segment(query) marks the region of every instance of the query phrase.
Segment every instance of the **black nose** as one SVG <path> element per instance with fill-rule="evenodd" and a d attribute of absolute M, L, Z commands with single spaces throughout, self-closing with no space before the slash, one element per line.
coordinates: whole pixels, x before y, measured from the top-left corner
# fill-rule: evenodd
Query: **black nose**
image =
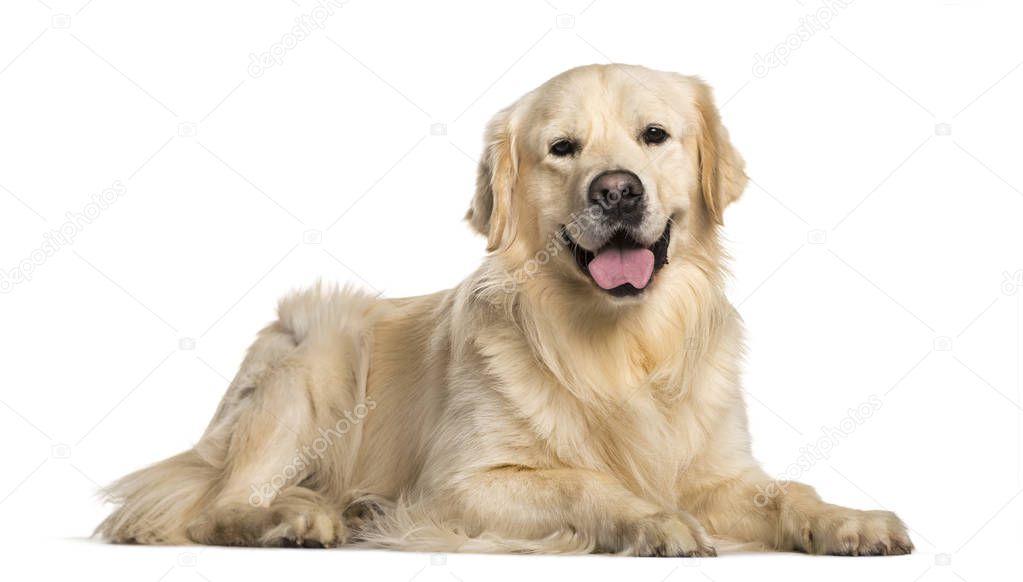
<path fill-rule="evenodd" d="M 604 172 L 595 177 L 590 184 L 588 191 L 589 200 L 592 204 L 599 205 L 607 216 L 616 216 L 624 220 L 629 219 L 639 219 L 643 206 L 644 189 L 641 181 L 633 172 L 621 170 L 613 170 Z"/>

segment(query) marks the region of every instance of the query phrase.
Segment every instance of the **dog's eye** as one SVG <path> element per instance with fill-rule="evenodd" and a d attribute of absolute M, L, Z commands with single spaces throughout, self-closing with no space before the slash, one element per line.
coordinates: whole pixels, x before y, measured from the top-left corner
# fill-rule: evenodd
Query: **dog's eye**
<path fill-rule="evenodd" d="M 563 139 L 557 141 L 550 146 L 550 153 L 555 156 L 560 157 L 572 156 L 578 149 L 578 145 L 572 141 L 567 139 Z"/>
<path fill-rule="evenodd" d="M 642 135 L 643 141 L 647 144 L 654 145 L 662 143 L 668 139 L 669 135 L 663 128 L 656 126 L 648 126 L 644 131 Z"/>

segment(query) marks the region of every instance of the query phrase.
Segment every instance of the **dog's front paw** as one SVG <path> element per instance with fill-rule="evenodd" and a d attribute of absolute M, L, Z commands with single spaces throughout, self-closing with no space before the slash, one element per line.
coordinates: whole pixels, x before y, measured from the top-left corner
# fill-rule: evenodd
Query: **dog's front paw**
<path fill-rule="evenodd" d="M 905 524 L 891 511 L 862 511 L 844 508 L 835 509 L 812 517 L 805 523 L 801 531 L 800 548 L 808 553 L 853 556 L 898 555 L 911 553 L 914 547 L 906 531 Z"/>
<path fill-rule="evenodd" d="M 619 525 L 616 537 L 619 541 L 618 553 L 640 556 L 663 557 L 697 557 L 716 556 L 716 551 L 702 526 L 693 518 L 687 514 L 681 513 L 663 512 Z"/>

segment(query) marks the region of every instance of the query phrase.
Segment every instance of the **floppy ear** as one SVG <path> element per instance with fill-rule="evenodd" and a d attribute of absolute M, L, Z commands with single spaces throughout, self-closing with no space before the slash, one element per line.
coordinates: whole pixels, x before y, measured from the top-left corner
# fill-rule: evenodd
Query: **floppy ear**
<path fill-rule="evenodd" d="M 487 251 L 494 251 L 500 248 L 507 248 L 511 243 L 515 233 L 514 217 L 511 211 L 511 199 L 516 177 L 517 165 L 511 128 L 511 106 L 496 114 L 487 125 L 484 140 L 484 148 L 479 161 L 476 192 L 465 218 L 475 230 L 487 237 Z"/>
<path fill-rule="evenodd" d="M 740 196 L 746 185 L 747 179 L 744 170 L 744 160 L 731 144 L 728 133 L 721 122 L 719 112 L 713 101 L 711 89 L 703 82 L 695 78 L 695 98 L 699 121 L 699 133 L 697 141 L 702 199 L 713 222 L 717 224 L 723 224 L 723 212 L 725 207 Z"/>

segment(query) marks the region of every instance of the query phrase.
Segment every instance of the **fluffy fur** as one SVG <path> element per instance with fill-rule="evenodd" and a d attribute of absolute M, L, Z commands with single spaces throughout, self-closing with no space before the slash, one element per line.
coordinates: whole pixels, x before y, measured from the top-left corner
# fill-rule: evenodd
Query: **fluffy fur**
<path fill-rule="evenodd" d="M 743 325 L 723 293 L 724 259 L 716 230 L 729 203 L 739 197 L 745 184 L 742 159 L 732 146 L 706 86 L 696 78 L 613 64 L 574 69 L 552 79 L 495 116 L 487 129 L 477 188 L 467 219 L 488 240 L 489 255 L 479 269 L 455 289 L 415 298 L 379 299 L 354 290 L 318 287 L 282 300 L 277 321 L 261 331 L 197 447 L 123 478 L 109 490 L 118 507 L 97 530 L 114 542 L 326 546 L 349 544 L 430 551 L 601 552 L 635 555 L 706 556 L 735 545 L 846 555 L 905 553 L 913 548 L 901 522 L 891 512 L 854 510 L 823 503 L 808 485 L 772 482 L 752 458 L 740 380 Z M 613 298 L 601 290 L 579 269 L 557 233 L 563 224 L 577 224 L 587 208 L 586 183 L 605 169 L 631 169 L 645 184 L 647 211 L 636 232 L 646 240 L 670 226 L 669 262 L 638 297 Z M 570 159 L 548 155 L 551 142 L 569 135 L 582 145 Z M 637 138 L 648 123 L 658 123 L 672 136 L 655 147 Z M 574 240 L 591 248 L 600 244 L 601 224 L 581 224 Z"/>

